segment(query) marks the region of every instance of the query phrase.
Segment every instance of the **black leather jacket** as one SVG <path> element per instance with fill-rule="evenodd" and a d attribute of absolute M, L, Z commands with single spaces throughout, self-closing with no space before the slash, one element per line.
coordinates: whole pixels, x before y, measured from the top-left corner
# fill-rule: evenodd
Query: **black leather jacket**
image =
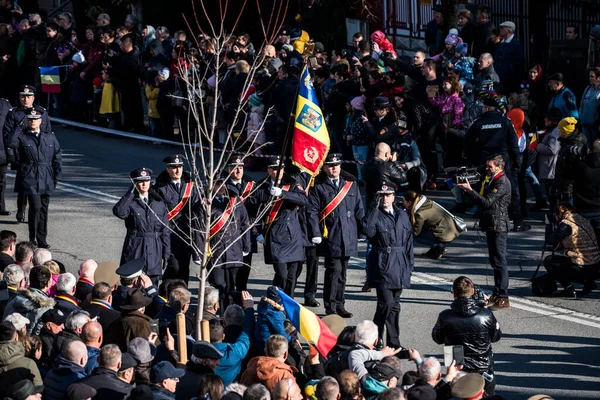
<path fill-rule="evenodd" d="M 508 232 L 510 223 L 508 212 L 508 208 L 511 201 L 511 185 L 509 180 L 503 171 L 501 174 L 485 185 L 483 195 L 481 195 L 475 191 L 467 192 L 481 208 L 481 213 L 479 226 L 484 231 Z"/>
<path fill-rule="evenodd" d="M 407 182 L 406 174 L 403 169 L 399 167 L 396 163 L 385 161 L 376 157 L 374 157 L 364 164 L 362 173 L 365 181 L 365 188 L 366 204 L 365 209 L 369 208 L 373 200 L 383 181 L 394 183 L 399 189 L 401 185 Z"/>
<path fill-rule="evenodd" d="M 469 298 L 458 298 L 453 301 L 451 308 L 440 313 L 437 321 L 432 331 L 432 338 L 437 344 L 452 345 L 463 345 L 464 351 L 464 370 L 468 372 L 493 372 L 493 352 L 491 344 L 500 340 L 502 334 L 499 324 L 491 310 L 479 306 L 476 300 Z"/>

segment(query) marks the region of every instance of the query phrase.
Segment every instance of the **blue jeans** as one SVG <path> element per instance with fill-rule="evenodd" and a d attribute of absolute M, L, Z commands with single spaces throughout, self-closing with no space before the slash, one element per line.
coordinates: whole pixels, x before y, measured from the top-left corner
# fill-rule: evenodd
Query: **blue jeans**
<path fill-rule="evenodd" d="M 359 162 L 358 167 L 357 165 L 358 175 L 358 180 L 362 180 L 362 168 L 363 164 L 362 163 L 366 162 L 368 154 L 369 148 L 368 146 L 358 146 L 352 145 L 352 149 L 354 158 L 355 161 Z"/>
<path fill-rule="evenodd" d="M 414 236 L 414 242 L 431 247 L 441 244 L 441 242 L 436 238 L 435 237 L 432 232 L 424 228 L 418 236 Z"/>

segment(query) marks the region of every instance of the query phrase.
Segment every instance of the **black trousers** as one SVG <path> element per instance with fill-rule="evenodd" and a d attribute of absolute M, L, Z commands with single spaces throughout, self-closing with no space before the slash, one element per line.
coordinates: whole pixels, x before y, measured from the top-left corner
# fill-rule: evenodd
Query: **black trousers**
<path fill-rule="evenodd" d="M 225 308 L 229 305 L 229 294 L 235 289 L 236 277 L 238 268 L 229 268 L 215 267 L 209 276 L 209 281 L 215 288 L 219 290 L 219 300 L 220 304 L 221 312 L 224 312 Z"/>
<path fill-rule="evenodd" d="M 236 290 L 240 292 L 243 291 L 247 291 L 247 285 L 249 277 L 251 271 L 252 259 L 252 252 L 246 256 L 244 256 L 243 261 L 245 265 L 237 269 L 236 284 Z"/>
<path fill-rule="evenodd" d="M 189 280 L 190 272 L 190 262 L 193 252 L 192 248 L 186 243 L 174 234 L 171 234 L 171 252 L 176 259 L 178 263 L 178 269 L 175 275 L 177 279 L 183 279 L 187 284 Z"/>
<path fill-rule="evenodd" d="M 335 311 L 339 309 L 343 309 L 345 303 L 344 294 L 346 283 L 346 273 L 349 257 L 339 258 L 325 258 L 325 274 L 323 295 L 325 311 Z"/>
<path fill-rule="evenodd" d="M 306 261 L 306 279 L 304 291 L 304 300 L 314 299 L 316 296 L 318 288 L 318 266 L 319 258 L 317 254 L 317 247 L 315 246 L 305 247 Z"/>
<path fill-rule="evenodd" d="M 417 141 L 419 149 L 426 167 L 428 175 L 428 179 L 435 179 L 438 172 L 438 160 L 436 144 L 438 133 L 439 125 L 436 124 L 427 130 L 420 132 L 420 136 Z"/>
<path fill-rule="evenodd" d="M 286 294 L 293 298 L 296 286 L 297 278 L 301 270 L 301 262 L 291 262 L 287 263 L 273 263 L 275 274 L 273 281 L 273 285 L 282 288 Z"/>
<path fill-rule="evenodd" d="M 599 265 L 583 265 L 583 266 L 574 264 L 570 258 L 562 255 L 552 255 L 546 257 L 544 261 L 544 266 L 551 277 L 561 284 L 565 288 L 573 282 L 584 283 L 588 281 L 592 281 L 600 277 L 598 273 L 599 269 Z"/>
<path fill-rule="evenodd" d="M 376 288 L 377 300 L 377 306 L 373 321 L 378 327 L 380 339 L 383 339 L 384 326 L 386 329 L 386 345 L 392 347 L 396 348 L 400 347 L 399 332 L 399 320 L 401 308 L 400 299 L 402 293 L 402 289 L 390 289 L 378 287 Z"/>
<path fill-rule="evenodd" d="M 486 236 L 488 248 L 489 261 L 494 271 L 494 287 L 493 294 L 502 298 L 508 298 L 509 275 L 506 257 L 508 232 L 486 231 Z"/>
<path fill-rule="evenodd" d="M 21 216 L 23 219 L 25 216 L 25 211 L 27 207 L 27 196 L 26 194 L 22 192 L 18 192 L 17 197 L 17 217 Z"/>
<path fill-rule="evenodd" d="M 8 165 L 5 163 L 1 164 L 0 165 L 0 211 L 6 211 L 5 197 L 6 185 L 6 174 L 8 169 Z"/>
<path fill-rule="evenodd" d="M 29 240 L 39 244 L 43 243 L 47 243 L 46 238 L 47 238 L 48 208 L 50 200 L 50 195 L 27 195 L 27 198 L 30 205 L 28 215 Z"/>

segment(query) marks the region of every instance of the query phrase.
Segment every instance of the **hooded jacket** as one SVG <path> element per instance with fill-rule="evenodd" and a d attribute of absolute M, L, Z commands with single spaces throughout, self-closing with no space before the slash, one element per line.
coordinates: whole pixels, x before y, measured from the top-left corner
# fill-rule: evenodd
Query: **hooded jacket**
<path fill-rule="evenodd" d="M 59 356 L 54 363 L 51 371 L 46 376 L 43 382 L 44 386 L 44 399 L 53 400 L 66 400 L 66 389 L 72 384 L 86 377 L 86 375 L 83 367 L 61 356 Z"/>
<path fill-rule="evenodd" d="M 414 201 L 413 205 L 409 211 L 409 216 L 413 229 L 413 235 L 418 236 L 424 228 L 429 231 L 442 243 L 447 243 L 452 241 L 458 237 L 460 233 L 457 229 L 452 216 L 446 212 L 437 204 L 424 196 L 418 196 Z"/>
<path fill-rule="evenodd" d="M 367 375 L 364 382 L 362 386 L 363 390 L 363 394 L 366 400 L 376 399 L 378 396 L 389 388 L 384 382 L 379 381 L 373 377 L 369 375 Z"/>
<path fill-rule="evenodd" d="M 42 379 L 38 367 L 34 361 L 25 357 L 25 351 L 23 345 L 18 341 L 4 341 L 0 343 L 0 375 L 1 375 L 8 371 L 16 369 L 26 369 L 30 371 L 33 376 L 33 380 L 34 385 L 42 385 Z"/>
<path fill-rule="evenodd" d="M 273 357 L 261 356 L 253 358 L 249 362 L 247 368 L 241 376 L 240 383 L 247 386 L 257 383 L 261 383 L 267 387 L 269 391 L 273 390 L 275 384 L 282 379 L 291 378 L 295 380 L 294 373 L 298 371 L 296 369 Z"/>
<path fill-rule="evenodd" d="M 284 324 L 286 317 L 283 307 L 272 300 L 265 297 L 263 297 L 259 303 L 257 309 L 257 318 L 254 333 L 255 348 L 258 354 L 264 354 L 265 345 L 268 339 L 272 335 L 279 334 L 284 336 L 289 342 L 290 336 L 285 332 Z"/>
<path fill-rule="evenodd" d="M 42 327 L 41 318 L 44 313 L 55 306 L 55 301 L 40 290 L 33 288 L 19 290 L 18 295 L 11 301 L 7 305 L 4 311 L 3 320 L 7 316 L 13 313 L 19 313 L 28 319 L 29 319 L 30 323 L 27 327 L 27 332 L 30 334 L 38 335 Z"/>
<path fill-rule="evenodd" d="M 436 343 L 446 345 L 462 345 L 464 349 L 464 371 L 469 372 L 493 372 L 493 352 L 491 344 L 497 342 L 502 336 L 499 324 L 491 310 L 480 307 L 473 298 L 457 298 L 452 303 L 450 308 L 441 312 L 432 332 L 432 338 Z"/>

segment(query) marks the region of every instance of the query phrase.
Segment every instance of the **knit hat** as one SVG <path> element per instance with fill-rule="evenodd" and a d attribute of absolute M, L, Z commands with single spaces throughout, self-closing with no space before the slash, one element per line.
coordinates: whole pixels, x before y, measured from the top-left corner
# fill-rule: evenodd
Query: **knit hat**
<path fill-rule="evenodd" d="M 460 43 L 455 47 L 455 51 L 459 53 L 463 56 L 466 56 L 468 52 L 468 45 L 465 43 Z"/>
<path fill-rule="evenodd" d="M 445 40 L 445 44 L 455 46 L 461 42 L 463 41 L 455 34 L 448 34 Z"/>
<path fill-rule="evenodd" d="M 558 127 L 559 130 L 562 135 L 567 136 L 571 135 L 575 130 L 577 122 L 576 118 L 568 117 L 563 119 L 559 122 Z"/>
<path fill-rule="evenodd" d="M 282 66 L 283 64 L 282 60 L 278 58 L 273 58 L 268 61 L 267 66 L 268 66 L 278 71 Z"/>
<path fill-rule="evenodd" d="M 82 64 L 86 62 L 85 57 L 81 51 L 75 53 L 72 58 L 72 61 L 77 63 L 80 64 Z"/>
<path fill-rule="evenodd" d="M 138 337 L 130 341 L 127 347 L 127 352 L 131 355 L 140 363 L 145 363 L 150 362 L 153 360 L 156 353 L 156 347 L 150 344 L 146 338 Z"/>
<path fill-rule="evenodd" d="M 251 107 L 257 107 L 261 105 L 262 103 L 262 99 L 258 94 L 254 93 L 249 97 L 249 103 Z"/>
<path fill-rule="evenodd" d="M 13 323 L 12 324 L 18 332 L 19 331 L 26 327 L 30 322 L 30 320 L 19 313 L 13 313 L 9 315 L 3 320 Z"/>
<path fill-rule="evenodd" d="M 168 80 L 170 76 L 170 72 L 168 68 L 165 67 L 158 72 L 158 76 L 163 80 Z"/>
<path fill-rule="evenodd" d="M 282 300 L 280 295 L 276 286 L 270 286 L 267 290 L 267 298 L 273 301 L 278 304 L 282 305 Z"/>
<path fill-rule="evenodd" d="M 365 104 L 366 100 L 364 96 L 357 96 L 352 99 L 350 103 L 353 109 L 360 111 L 364 111 L 365 107 Z"/>
<path fill-rule="evenodd" d="M 451 34 L 457 35 L 458 37 L 459 33 L 458 30 L 455 28 L 451 28 L 448 33 Z"/>

